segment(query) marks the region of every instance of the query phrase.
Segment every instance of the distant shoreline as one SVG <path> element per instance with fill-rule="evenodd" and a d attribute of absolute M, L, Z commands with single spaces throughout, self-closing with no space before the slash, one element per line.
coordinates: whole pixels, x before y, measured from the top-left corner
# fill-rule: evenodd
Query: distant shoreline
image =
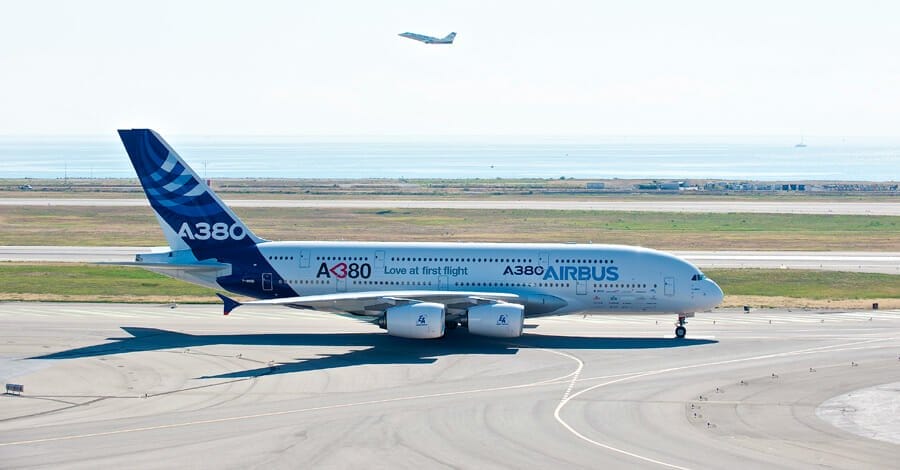
<path fill-rule="evenodd" d="M 171 139 L 178 151 L 200 176 L 218 178 L 242 178 L 393 179 L 535 179 L 548 180 L 571 177 L 580 180 L 614 181 L 618 179 L 689 179 L 772 182 L 900 180 L 900 143 L 857 142 L 853 144 L 808 138 L 805 148 L 795 148 L 796 140 L 761 141 L 746 139 L 708 141 L 676 138 L 664 141 L 641 139 L 517 139 L 510 141 L 487 138 L 475 140 L 453 139 L 438 141 L 406 140 L 375 140 L 366 142 L 349 140 L 267 139 L 238 140 L 223 137 Z M 134 174 L 120 142 L 112 135 L 103 139 L 66 140 L 50 137 L 43 139 L 0 139 L 0 159 L 6 164 L 0 170 L 0 178 L 131 178 Z"/>
<path fill-rule="evenodd" d="M 900 181 L 867 182 L 834 180 L 768 181 L 714 179 L 587 179 L 561 178 L 553 179 L 415 178 L 339 178 L 210 178 L 210 183 L 217 192 L 232 197 L 290 198 L 357 197 L 502 198 L 506 197 L 527 198 L 655 198 L 753 198 L 794 199 L 798 198 L 849 199 L 889 199 L 900 195 Z M 137 178 L 0 178 L 0 197 L 144 197 Z"/>

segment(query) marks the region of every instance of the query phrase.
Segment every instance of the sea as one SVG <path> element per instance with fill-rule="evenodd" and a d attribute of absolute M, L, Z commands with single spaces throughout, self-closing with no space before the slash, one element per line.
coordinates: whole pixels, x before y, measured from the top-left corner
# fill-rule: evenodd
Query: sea
<path fill-rule="evenodd" d="M 853 139 L 806 139 L 804 148 L 795 140 L 780 138 L 494 138 L 488 137 L 446 138 L 181 137 L 169 138 L 169 142 L 200 176 L 211 178 L 307 178 L 330 179 L 396 178 L 419 179 L 513 178 L 642 179 L 705 179 L 779 181 L 830 180 L 853 181 L 900 181 L 900 141 Z M 120 142 L 114 137 L 0 137 L 0 178 L 133 178 L 135 174 Z"/>

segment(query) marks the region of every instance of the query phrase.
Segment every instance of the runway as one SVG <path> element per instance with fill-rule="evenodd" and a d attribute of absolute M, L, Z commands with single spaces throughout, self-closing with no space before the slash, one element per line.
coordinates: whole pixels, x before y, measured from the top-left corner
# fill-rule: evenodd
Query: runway
<path fill-rule="evenodd" d="M 233 207 L 323 208 L 376 209 L 477 209 L 500 210 L 521 209 L 544 210 L 615 211 L 708 213 L 765 213 L 790 214 L 870 215 L 900 216 L 900 205 L 893 202 L 852 202 L 785 200 L 772 201 L 724 200 L 711 200 L 699 198 L 686 198 L 680 200 L 674 195 L 672 200 L 619 200 L 582 198 L 568 199 L 541 199 L 537 198 L 488 200 L 482 199 L 331 199 L 225 199 L 226 203 Z M 0 206 L 72 206 L 133 207 L 150 206 L 145 198 L 23 198 L 0 198 Z"/>
<path fill-rule="evenodd" d="M 513 341 L 475 337 L 457 329 L 441 340 L 419 341 L 390 338 L 368 323 L 333 315 L 286 309 L 246 308 L 224 318 L 218 306 L 6 303 L 0 305 L 0 378 L 26 387 L 23 396 L 0 396 L 0 455 L 4 467 L 130 468 L 188 466 L 207 468 L 282 467 L 453 468 L 722 468 L 731 466 L 777 468 L 895 468 L 900 445 L 844 430 L 819 417 L 823 403 L 852 391 L 900 382 L 900 311 L 823 312 L 778 310 L 750 312 L 718 311 L 691 318 L 687 340 L 672 340 L 672 316 L 572 316 L 530 320 L 526 335 Z M 846 408 L 841 416 L 853 422 L 854 408 Z M 895 412 L 892 430 L 900 428 Z"/>
<path fill-rule="evenodd" d="M 701 268 L 750 268 L 773 269 L 803 269 L 900 274 L 900 253 L 890 252 L 801 252 L 779 251 L 675 251 L 671 252 L 694 263 Z M 134 261 L 134 254 L 151 252 L 156 250 L 167 251 L 167 247 L 90 247 L 68 246 L 0 246 L 0 261 L 57 262 L 125 262 Z"/>

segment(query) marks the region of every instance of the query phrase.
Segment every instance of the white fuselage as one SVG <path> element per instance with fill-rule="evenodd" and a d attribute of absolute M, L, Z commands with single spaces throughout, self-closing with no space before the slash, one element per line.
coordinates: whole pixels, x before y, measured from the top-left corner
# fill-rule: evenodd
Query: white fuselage
<path fill-rule="evenodd" d="M 645 248 L 613 245 L 454 243 L 286 242 L 264 242 L 257 246 L 275 272 L 260 274 L 261 290 L 282 290 L 285 285 L 297 296 L 389 290 L 440 290 L 551 296 L 564 300 L 565 306 L 545 314 L 555 315 L 582 311 L 668 313 L 693 312 L 712 308 L 722 300 L 721 291 L 715 283 L 706 279 L 695 266 L 673 255 Z"/>

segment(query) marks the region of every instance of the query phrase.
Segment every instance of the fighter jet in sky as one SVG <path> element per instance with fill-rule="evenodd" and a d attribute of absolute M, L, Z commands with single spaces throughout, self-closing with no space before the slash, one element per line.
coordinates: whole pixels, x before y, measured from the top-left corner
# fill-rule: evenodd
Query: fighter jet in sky
<path fill-rule="evenodd" d="M 439 38 L 408 32 L 399 34 L 399 36 L 415 40 L 420 41 L 426 44 L 452 44 L 456 34 L 455 32 L 452 32 L 443 38 Z"/>

